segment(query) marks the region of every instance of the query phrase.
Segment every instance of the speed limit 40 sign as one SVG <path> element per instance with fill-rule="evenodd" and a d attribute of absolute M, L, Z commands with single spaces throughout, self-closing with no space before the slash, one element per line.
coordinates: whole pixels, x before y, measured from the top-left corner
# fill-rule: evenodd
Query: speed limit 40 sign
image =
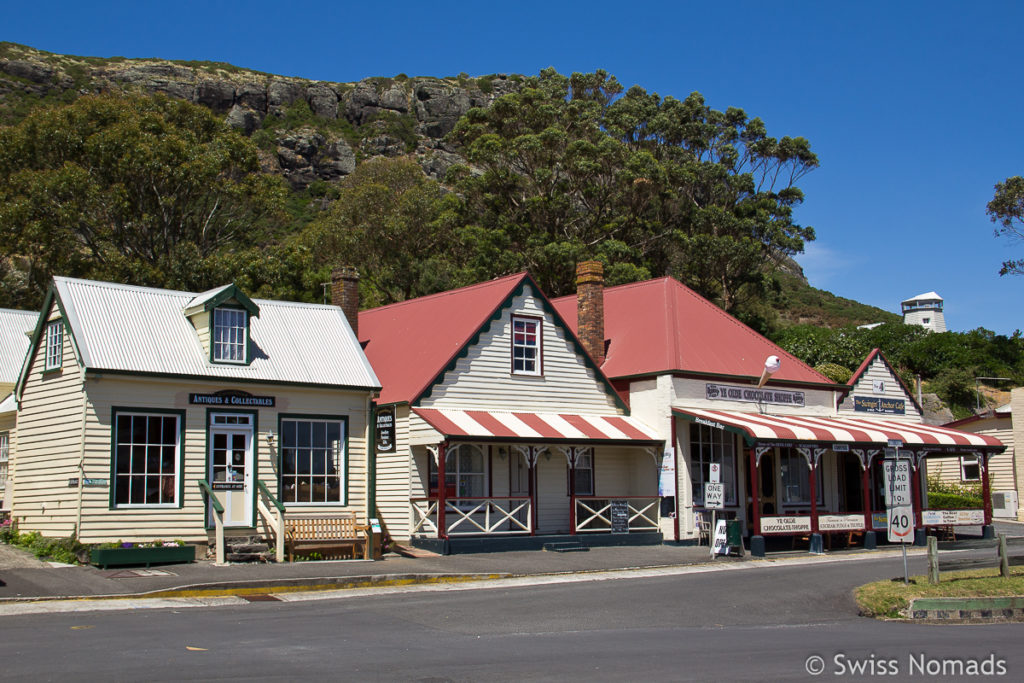
<path fill-rule="evenodd" d="M 909 543 L 914 541 L 914 515 L 912 506 L 908 505 L 891 507 L 888 511 L 888 541 L 894 543 Z"/>

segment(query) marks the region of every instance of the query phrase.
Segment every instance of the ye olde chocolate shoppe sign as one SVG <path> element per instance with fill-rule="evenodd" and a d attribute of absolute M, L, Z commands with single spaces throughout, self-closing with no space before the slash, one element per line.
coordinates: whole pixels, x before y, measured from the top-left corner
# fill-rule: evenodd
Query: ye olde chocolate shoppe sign
<path fill-rule="evenodd" d="M 706 388 L 706 400 L 723 400 L 797 406 L 805 406 L 805 392 L 774 389 L 762 389 L 747 387 L 707 383 Z"/>
<path fill-rule="evenodd" d="M 255 396 L 243 391 L 227 390 L 211 394 L 189 393 L 189 404 L 196 405 L 220 406 L 227 407 L 275 407 L 275 396 Z"/>
<path fill-rule="evenodd" d="M 378 452 L 395 452 L 395 411 L 393 407 L 388 408 L 378 408 L 376 411 L 376 447 Z"/>

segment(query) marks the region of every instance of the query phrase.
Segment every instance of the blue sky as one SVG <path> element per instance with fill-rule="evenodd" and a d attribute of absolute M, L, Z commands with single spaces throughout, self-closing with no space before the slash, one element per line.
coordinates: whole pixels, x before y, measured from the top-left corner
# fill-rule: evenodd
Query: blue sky
<path fill-rule="evenodd" d="M 1024 173 L 1024 143 L 1018 123 L 1024 103 L 1020 74 L 1019 28 L 1024 24 L 1024 4 L 1007 2 L 820 2 L 640 3 L 606 2 L 425 3 L 209 2 L 148 3 L 134 2 L 19 3 L 6 9 L 0 39 L 67 54 L 223 61 L 260 71 L 332 81 L 355 81 L 369 76 L 534 73 L 549 65 L 564 73 L 604 68 L 625 84 L 680 98 L 699 90 L 717 110 L 735 105 L 764 120 L 771 136 L 805 136 L 819 157 L 822 167 L 800 181 L 807 200 L 797 211 L 797 222 L 815 227 L 818 237 L 798 259 L 813 286 L 897 312 L 901 300 L 933 289 L 945 298 L 946 322 L 953 331 L 984 327 L 1006 335 L 1023 326 L 1024 277 L 997 276 L 1002 260 L 1024 257 L 1024 244 L 996 239 L 984 209 L 998 180 Z"/>

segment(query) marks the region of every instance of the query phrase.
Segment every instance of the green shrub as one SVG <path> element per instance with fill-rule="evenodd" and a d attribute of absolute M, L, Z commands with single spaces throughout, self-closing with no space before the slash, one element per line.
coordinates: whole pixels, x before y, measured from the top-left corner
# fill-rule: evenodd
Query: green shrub
<path fill-rule="evenodd" d="M 843 366 L 833 363 L 822 363 L 813 368 L 818 372 L 824 375 L 834 382 L 840 384 L 846 384 L 852 376 L 852 371 Z"/>
<path fill-rule="evenodd" d="M 71 564 L 78 563 L 78 554 L 83 551 L 89 547 L 81 543 L 73 536 L 62 538 L 48 538 L 35 531 L 24 533 L 19 533 L 15 525 L 8 525 L 0 529 L 0 540 L 8 544 L 27 550 L 40 559 Z"/>
<path fill-rule="evenodd" d="M 928 505 L 929 509 L 979 509 L 983 507 L 983 500 L 979 498 L 968 497 L 942 493 L 928 493 Z"/>

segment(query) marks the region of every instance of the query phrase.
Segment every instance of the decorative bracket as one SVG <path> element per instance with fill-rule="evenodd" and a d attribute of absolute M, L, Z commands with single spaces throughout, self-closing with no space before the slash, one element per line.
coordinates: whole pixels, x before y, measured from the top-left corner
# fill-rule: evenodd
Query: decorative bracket
<path fill-rule="evenodd" d="M 435 466 L 439 466 L 439 445 L 426 445 L 425 447 L 428 452 L 432 457 L 434 461 Z"/>
<path fill-rule="evenodd" d="M 535 446 L 513 445 L 512 448 L 526 459 L 528 466 L 532 468 L 536 466 L 536 462 L 539 454 L 545 450 L 546 446 Z"/>
<path fill-rule="evenodd" d="M 775 447 L 763 446 L 756 446 L 755 449 L 755 467 L 759 468 L 760 464 L 760 460 L 763 455 L 773 449 Z"/>

